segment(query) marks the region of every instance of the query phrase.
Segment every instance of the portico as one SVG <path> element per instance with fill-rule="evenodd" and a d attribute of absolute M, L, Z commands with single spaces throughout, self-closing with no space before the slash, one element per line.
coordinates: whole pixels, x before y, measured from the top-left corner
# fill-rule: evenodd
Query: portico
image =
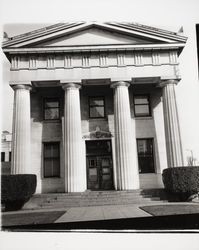
<path fill-rule="evenodd" d="M 4 51 L 11 62 L 11 79 L 10 84 L 15 92 L 15 99 L 13 119 L 13 144 L 12 173 L 16 174 L 29 173 L 36 173 L 38 181 L 37 192 L 83 192 L 89 188 L 95 187 L 112 188 L 118 190 L 127 190 L 138 189 L 144 185 L 153 186 L 154 179 L 150 182 L 151 174 L 157 178 L 165 166 L 172 167 L 183 165 L 183 155 L 175 88 L 180 79 L 178 71 L 178 57 L 187 39 L 174 33 L 168 33 L 144 27 L 138 27 L 112 23 L 101 24 L 93 23 L 79 23 L 71 26 L 63 25 L 57 26 L 54 32 L 48 34 L 50 29 L 34 35 L 32 39 L 28 39 L 30 33 L 14 39 L 4 44 Z M 146 166 L 144 172 L 142 167 L 147 158 L 151 162 L 150 171 Z M 142 176 L 148 174 L 148 179 L 144 176 L 144 183 Z"/>

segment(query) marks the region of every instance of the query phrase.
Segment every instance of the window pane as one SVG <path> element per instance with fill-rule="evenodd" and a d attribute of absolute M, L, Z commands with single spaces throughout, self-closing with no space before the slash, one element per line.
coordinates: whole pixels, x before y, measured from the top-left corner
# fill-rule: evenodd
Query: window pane
<path fill-rule="evenodd" d="M 51 109 L 46 109 L 45 112 L 45 119 L 59 119 L 59 109 L 57 108 L 53 108 Z"/>
<path fill-rule="evenodd" d="M 51 143 L 53 144 L 45 144 L 44 149 L 44 154 L 45 158 L 50 158 L 48 157 L 52 158 L 59 157 L 59 144 L 55 144 Z"/>
<path fill-rule="evenodd" d="M 155 172 L 153 156 L 153 143 L 152 139 L 138 139 L 137 142 L 138 155 L 139 171 L 141 173 L 153 173 Z"/>
<path fill-rule="evenodd" d="M 9 152 L 9 162 L 11 162 L 11 156 L 12 156 L 11 152 Z"/>
<path fill-rule="evenodd" d="M 103 106 L 104 104 L 104 100 L 101 98 L 90 98 L 90 103 L 91 107 L 92 105 L 96 106 L 94 105 L 99 106 Z"/>
<path fill-rule="evenodd" d="M 59 177 L 60 175 L 60 166 L 59 149 L 59 144 L 51 143 L 53 144 L 45 144 L 44 147 L 44 177 Z"/>
<path fill-rule="evenodd" d="M 143 154 L 147 152 L 147 140 L 138 140 L 138 152 L 139 154 Z"/>
<path fill-rule="evenodd" d="M 52 175 L 52 168 L 53 164 L 52 166 L 52 160 L 50 159 L 45 159 L 44 164 L 44 177 L 51 177 Z"/>
<path fill-rule="evenodd" d="M 54 108 L 59 107 L 59 102 L 57 101 L 45 101 L 45 107 L 47 108 L 56 107 Z"/>
<path fill-rule="evenodd" d="M 44 146 L 44 157 L 47 158 L 52 157 L 51 149 L 51 145 L 49 144 L 50 145 L 47 144 L 45 145 Z"/>
<path fill-rule="evenodd" d="M 55 157 L 59 157 L 59 145 L 58 144 L 54 144 L 54 146 L 52 143 L 52 156 Z"/>
<path fill-rule="evenodd" d="M 1 162 L 4 162 L 5 160 L 5 152 L 1 152 Z"/>
<path fill-rule="evenodd" d="M 139 106 L 135 106 L 135 113 L 136 115 L 140 115 L 144 116 L 145 115 L 149 115 L 150 114 L 149 110 L 149 106 L 147 105 L 137 105 Z"/>
<path fill-rule="evenodd" d="M 137 96 L 135 97 L 134 98 L 134 103 L 137 104 L 148 104 L 148 98 L 145 96 Z"/>
<path fill-rule="evenodd" d="M 53 173 L 52 173 L 54 177 L 59 177 L 60 175 L 60 163 L 59 159 L 54 159 L 52 160 L 53 168 Z"/>
<path fill-rule="evenodd" d="M 90 110 L 90 117 L 104 117 L 104 107 L 91 107 Z"/>

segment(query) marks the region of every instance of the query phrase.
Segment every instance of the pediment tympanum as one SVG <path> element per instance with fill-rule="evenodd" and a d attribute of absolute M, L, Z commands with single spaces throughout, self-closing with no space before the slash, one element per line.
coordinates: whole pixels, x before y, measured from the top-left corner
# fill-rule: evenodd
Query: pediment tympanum
<path fill-rule="evenodd" d="M 151 43 L 151 41 L 144 39 L 129 36 L 118 33 L 112 32 L 97 28 L 91 28 L 83 31 L 68 35 L 46 42 L 37 45 L 35 45 L 39 47 L 42 46 L 64 46 L 85 45 L 99 45 L 104 44 L 102 45 L 109 44 L 142 44 Z"/>

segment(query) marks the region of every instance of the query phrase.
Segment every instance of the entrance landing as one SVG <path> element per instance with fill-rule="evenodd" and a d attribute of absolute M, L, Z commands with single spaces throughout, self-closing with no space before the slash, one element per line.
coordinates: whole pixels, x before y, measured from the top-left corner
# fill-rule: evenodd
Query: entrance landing
<path fill-rule="evenodd" d="M 103 220 L 114 219 L 127 218 L 146 217 L 151 216 L 150 214 L 144 211 L 139 208 L 139 205 L 119 205 L 115 206 L 111 205 L 113 206 L 101 206 L 85 207 L 81 207 L 69 208 L 66 213 L 56 220 L 55 223 L 66 222 L 84 221 Z"/>

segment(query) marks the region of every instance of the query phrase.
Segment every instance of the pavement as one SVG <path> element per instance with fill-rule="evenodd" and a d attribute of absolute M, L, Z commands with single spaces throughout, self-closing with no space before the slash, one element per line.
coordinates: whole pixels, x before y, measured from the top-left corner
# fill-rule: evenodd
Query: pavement
<path fill-rule="evenodd" d="M 23 225 L 23 215 L 27 217 L 28 213 L 30 218 L 32 215 L 32 224 L 35 224 L 34 221 L 37 214 L 41 216 L 41 214 L 49 213 L 49 222 L 50 220 L 50 212 L 63 212 L 52 222 L 55 223 L 82 222 L 87 221 L 97 221 L 117 219 L 137 218 L 141 218 L 152 217 L 153 215 L 141 209 L 145 204 L 134 204 L 130 205 L 110 205 L 98 206 L 82 207 L 60 208 L 39 209 L 29 210 L 24 210 L 5 212 L 2 213 L 2 226 L 11 225 Z M 162 203 L 167 211 L 167 205 L 178 205 L 183 206 L 181 210 L 183 215 L 183 207 L 186 207 L 188 205 L 197 208 L 196 211 L 199 207 L 199 203 L 187 202 L 180 203 L 178 202 L 171 202 L 167 203 Z M 171 215 L 175 214 L 173 211 L 167 213 Z M 161 203 L 157 204 L 154 204 L 154 206 L 161 205 Z M 47 218 L 47 224 L 48 222 L 48 216 Z M 146 204 L 148 206 L 150 204 Z"/>
<path fill-rule="evenodd" d="M 66 222 L 82 221 L 101 220 L 116 219 L 127 218 L 146 217 L 151 216 L 150 214 L 144 211 L 139 208 L 139 205 L 111 205 L 107 206 L 99 206 L 85 207 L 81 207 L 69 208 L 66 212 L 66 213 L 56 220 L 55 223 Z"/>

